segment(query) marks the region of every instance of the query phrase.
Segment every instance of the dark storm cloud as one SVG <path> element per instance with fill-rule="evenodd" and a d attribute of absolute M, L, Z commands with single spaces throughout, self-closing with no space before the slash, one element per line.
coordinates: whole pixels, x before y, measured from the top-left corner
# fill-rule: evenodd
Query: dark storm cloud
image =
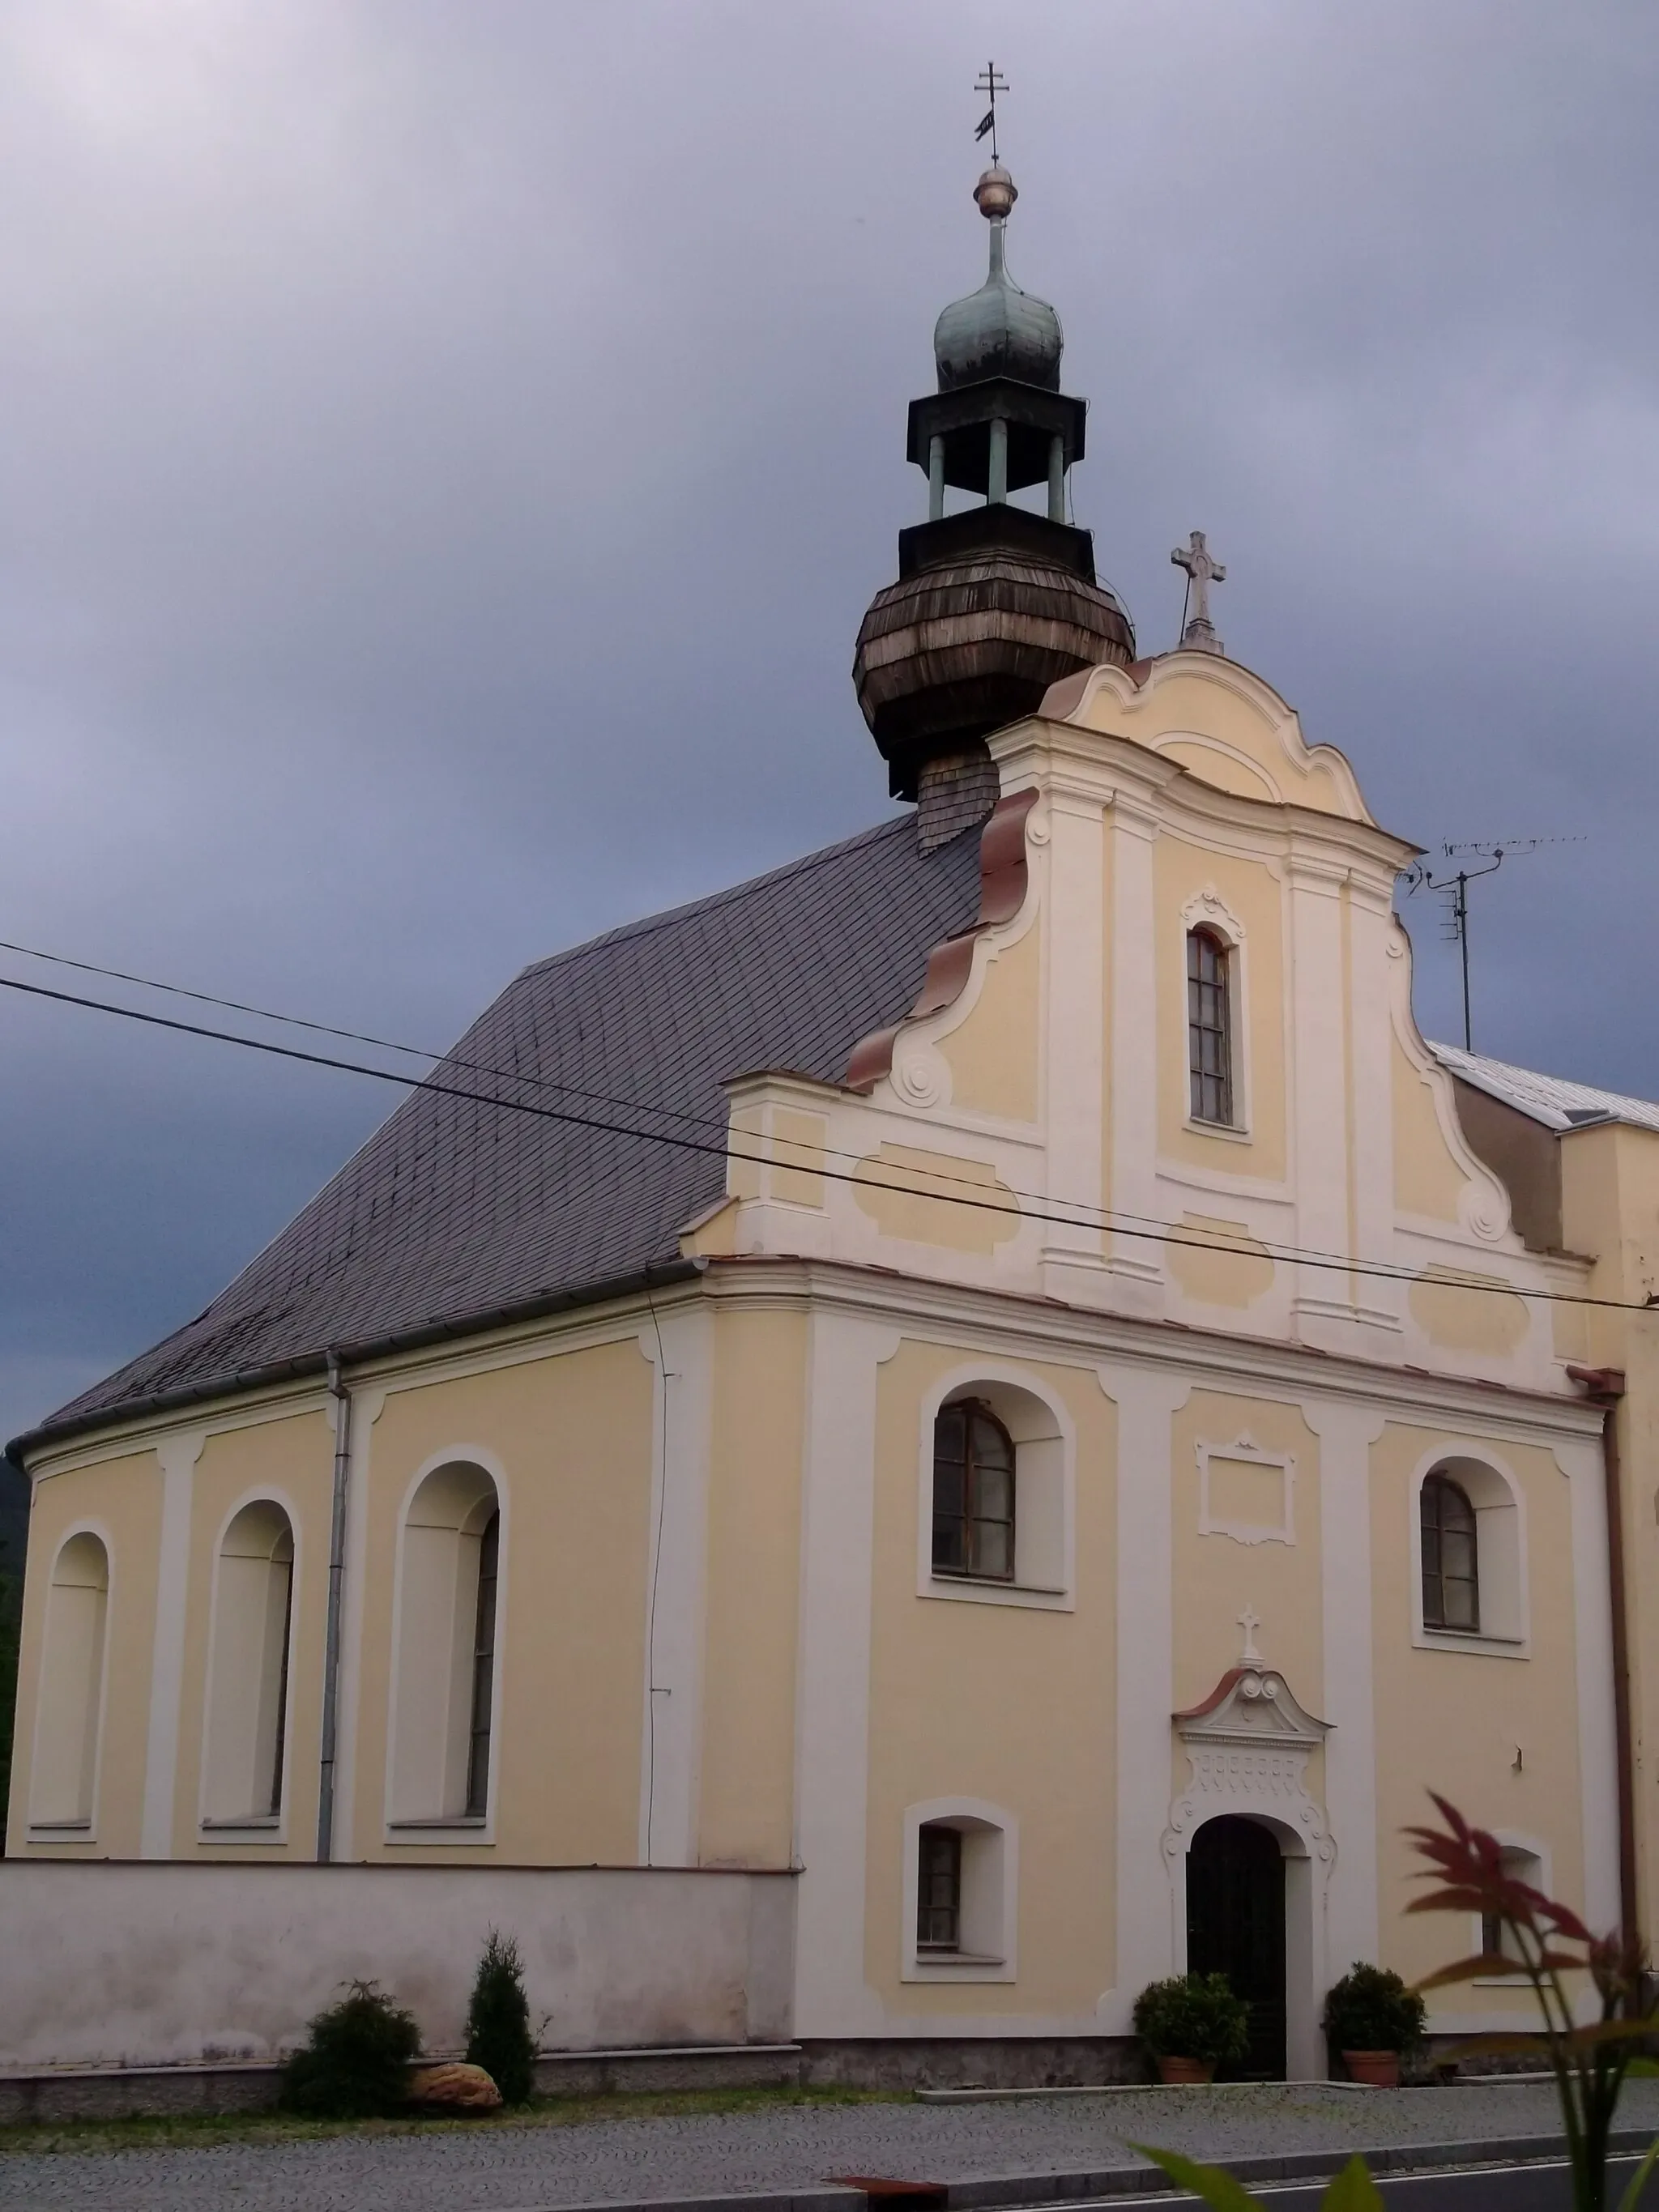
<path fill-rule="evenodd" d="M 1652 933 L 1659 385 L 1652 136 L 1659 23 L 1644 1 L 1428 0 L 1386 7 L 1265 0 L 746 6 L 218 0 L 14 0 L 0 21 L 0 720 L 9 833 L 0 934 L 440 1044 L 525 960 L 879 818 L 885 788 L 847 679 L 854 630 L 921 493 L 902 462 L 903 404 L 928 386 L 933 316 L 982 271 L 971 80 L 991 51 L 1012 82 L 1004 148 L 1021 184 L 1012 265 L 1065 317 L 1067 386 L 1094 401 L 1077 503 L 1150 648 L 1172 641 L 1181 598 L 1167 550 L 1196 523 L 1230 565 L 1217 613 L 1227 642 L 1352 756 L 1377 815 L 1416 838 L 1574 830 L 1591 840 L 1519 860 L 1479 895 L 1477 1043 L 1551 1070 L 1659 1094 L 1644 953 Z M 0 1413 L 9 1431 L 201 1305 L 385 1111 L 385 1093 L 53 1008 L 6 1003 L 0 1089 L 5 1230 Z M 1418 927 L 1419 1007 L 1433 1033 L 1453 1026 L 1452 967 L 1427 913 Z"/>

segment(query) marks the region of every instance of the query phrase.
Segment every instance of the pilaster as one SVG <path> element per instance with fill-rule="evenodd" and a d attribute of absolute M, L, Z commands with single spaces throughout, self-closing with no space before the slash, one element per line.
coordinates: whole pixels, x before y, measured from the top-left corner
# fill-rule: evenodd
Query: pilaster
<path fill-rule="evenodd" d="M 803 1870 L 797 1886 L 795 2035 L 838 2037 L 880 2032 L 884 2010 L 864 1975 L 878 1369 L 898 1349 L 898 1334 L 886 1326 L 818 1308 L 811 1313 L 803 1462 L 799 1651 L 798 1671 L 794 1859 Z"/>
<path fill-rule="evenodd" d="M 174 1856 L 175 1812 L 188 1589 L 194 1471 L 205 1444 L 205 1431 L 198 1429 L 165 1438 L 156 1448 L 163 1483 L 140 1844 L 142 1857 L 166 1859 Z"/>
<path fill-rule="evenodd" d="M 713 1395 L 713 1320 L 705 1305 L 667 1312 L 640 1337 L 641 1351 L 653 1366 L 653 1469 L 647 1562 L 640 1831 L 640 1856 L 648 1866 L 696 1864 L 705 1638 L 708 1500 Z"/>
<path fill-rule="evenodd" d="M 1103 2030 L 1127 2033 L 1134 1997 L 1146 1983 L 1176 1971 L 1170 1914 L 1170 1886 L 1160 1844 L 1170 1802 L 1174 1698 L 1171 1422 L 1190 1394 L 1192 1378 L 1115 1362 L 1097 1370 L 1102 1389 L 1116 1407 L 1117 1507 L 1117 1863 L 1115 1983 L 1100 2002 Z"/>
<path fill-rule="evenodd" d="M 1344 1971 L 1351 1960 L 1376 1959 L 1379 1931 L 1378 1856 L 1373 1664 L 1370 1451 L 1386 1425 L 1383 1413 L 1362 1403 L 1304 1400 L 1303 1417 L 1319 1440 L 1323 1678 L 1321 1691 L 1322 1717 L 1333 1725 L 1324 1746 L 1324 1797 L 1328 1830 L 1337 1849 L 1327 1897 L 1326 1952 L 1333 1971 Z"/>

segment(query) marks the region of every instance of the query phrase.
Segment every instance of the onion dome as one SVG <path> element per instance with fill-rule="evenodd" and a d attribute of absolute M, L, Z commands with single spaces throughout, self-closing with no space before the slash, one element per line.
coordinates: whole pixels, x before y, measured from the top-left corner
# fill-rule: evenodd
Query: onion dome
<path fill-rule="evenodd" d="M 946 307 L 937 320 L 933 341 L 939 390 L 943 392 L 992 377 L 1004 376 L 1049 391 L 1058 391 L 1063 338 L 1059 316 L 1051 306 L 1021 289 L 1006 273 L 1005 254 L 1005 218 L 1018 194 L 1011 176 L 999 165 L 984 173 L 974 194 L 990 226 L 989 273 L 976 292 Z"/>

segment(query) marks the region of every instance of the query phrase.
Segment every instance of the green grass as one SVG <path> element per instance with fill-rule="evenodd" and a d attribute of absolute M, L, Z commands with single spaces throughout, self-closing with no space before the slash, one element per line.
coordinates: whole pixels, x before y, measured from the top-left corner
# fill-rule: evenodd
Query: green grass
<path fill-rule="evenodd" d="M 910 2101 L 908 2091 L 787 2087 L 538 2098 L 525 2107 L 475 2118 L 401 2118 L 356 2122 L 314 2121 L 272 2112 L 234 2115 L 177 2115 L 0 2125 L 0 2154 L 79 2154 L 144 2148 L 203 2148 L 230 2144 L 283 2143 L 333 2138 L 475 2132 L 482 2129 L 553 2127 L 679 2115 L 737 2113 L 793 2106 L 832 2107 L 868 2103 Z"/>

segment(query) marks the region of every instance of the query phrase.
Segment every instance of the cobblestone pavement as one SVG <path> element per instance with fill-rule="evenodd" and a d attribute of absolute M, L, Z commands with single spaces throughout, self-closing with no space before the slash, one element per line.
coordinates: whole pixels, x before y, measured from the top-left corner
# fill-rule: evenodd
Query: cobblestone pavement
<path fill-rule="evenodd" d="M 741 2113 L 600 2121 L 568 2126 L 481 2127 L 477 2132 L 99 2153 L 0 2154 L 0 2204 L 9 2212 L 54 2212 L 60 2207 L 97 2208 L 97 2212 L 533 2212 L 578 2204 L 807 2186 L 849 2172 L 925 2180 L 1132 2164 L 1127 2139 L 1151 2140 L 1212 2159 L 1300 2149 L 1500 2138 L 1554 2130 L 1554 2097 L 1545 2084 L 1360 2093 L 1314 2087 L 1137 2093 L 967 2106 L 782 2106 Z M 1620 2122 L 1659 2126 L 1659 2081 L 1630 2085 Z"/>

